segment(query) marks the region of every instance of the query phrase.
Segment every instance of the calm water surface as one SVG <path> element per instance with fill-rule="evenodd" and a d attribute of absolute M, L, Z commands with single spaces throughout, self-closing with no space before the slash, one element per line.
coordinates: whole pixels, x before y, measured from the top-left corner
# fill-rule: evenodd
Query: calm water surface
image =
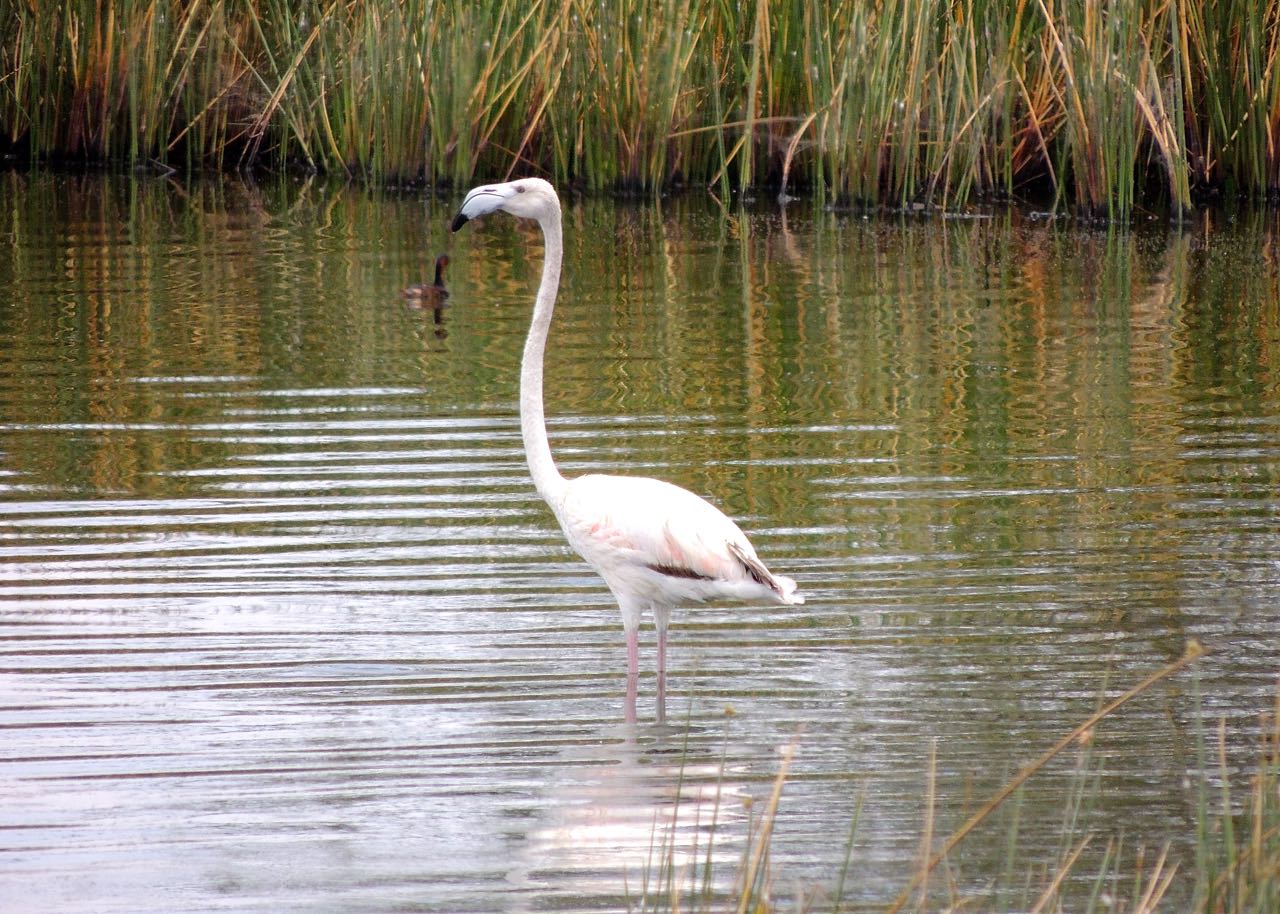
<path fill-rule="evenodd" d="M 894 897 L 919 855 L 931 753 L 936 753 L 934 834 L 944 836 L 1006 779 L 1098 706 L 1199 639 L 1214 653 L 1098 727 L 1088 760 L 1072 750 L 1031 781 L 1017 807 L 1018 875 L 1037 894 L 1063 851 L 1062 819 L 1081 764 L 1100 778 L 1082 830 L 1184 855 L 1193 820 L 1197 735 L 1224 720 L 1230 771 L 1247 772 L 1262 712 L 1273 706 L 1280 655 L 1280 288 L 1274 224 L 1265 217 L 1206 218 L 1187 230 L 1090 231 L 1015 214 L 916 223 L 771 207 L 723 212 L 696 196 L 651 209 L 589 200 L 566 208 L 566 279 L 548 356 L 548 412 L 561 468 L 657 474 L 706 495 L 741 521 L 770 565 L 799 579 L 810 600 L 801 608 L 713 606 L 678 613 L 672 635 L 671 727 L 652 723 L 652 676 L 641 677 L 641 724 L 621 723 L 625 645 L 604 585 L 570 553 L 526 477 L 515 409 L 517 367 L 541 254 L 537 232 L 503 218 L 446 238 L 454 198 L 393 197 L 302 182 L 268 185 L 6 175 L 0 183 L 0 904 L 6 912 L 625 910 L 670 848 L 677 867 L 711 858 L 716 891 L 729 889 L 787 747 L 796 751 L 776 821 L 771 862 L 776 895 L 829 903 L 858 807 L 845 905 L 873 908 Z M 969 840 L 951 861 L 958 892 L 982 894 L 1004 870 L 1012 811 Z M 451 305 L 439 315 L 407 307 L 396 292 L 449 251 Z M 652 632 L 644 633 L 642 668 L 652 669 Z"/>

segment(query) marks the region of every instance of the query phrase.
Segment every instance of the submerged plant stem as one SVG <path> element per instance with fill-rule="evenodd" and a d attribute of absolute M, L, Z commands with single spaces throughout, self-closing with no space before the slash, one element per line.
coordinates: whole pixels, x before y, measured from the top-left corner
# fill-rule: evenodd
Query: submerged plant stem
<path fill-rule="evenodd" d="M 893 902 L 886 910 L 886 914 L 894 914 L 905 905 L 934 868 L 945 859 L 956 846 L 1024 783 L 1063 750 L 1086 734 L 1102 720 L 1161 681 L 1178 672 L 1205 655 L 1207 651 L 1199 642 L 1190 641 L 1182 657 L 1150 675 L 1100 709 L 1063 737 L 1041 756 L 1025 766 L 944 842 L 940 850 L 915 873 Z"/>

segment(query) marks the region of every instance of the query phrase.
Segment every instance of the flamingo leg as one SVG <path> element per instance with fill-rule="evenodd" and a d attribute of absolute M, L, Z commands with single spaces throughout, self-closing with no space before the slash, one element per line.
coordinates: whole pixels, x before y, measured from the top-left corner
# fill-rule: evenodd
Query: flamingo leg
<path fill-rule="evenodd" d="M 624 714 L 626 723 L 632 724 L 636 723 L 636 706 L 638 683 L 638 629 L 632 628 L 627 631 L 627 661 L 628 665 Z"/>
<path fill-rule="evenodd" d="M 667 632 L 665 626 L 658 628 L 657 665 L 657 721 L 661 723 L 665 722 L 666 716 L 665 702 L 666 696 L 666 654 Z"/>

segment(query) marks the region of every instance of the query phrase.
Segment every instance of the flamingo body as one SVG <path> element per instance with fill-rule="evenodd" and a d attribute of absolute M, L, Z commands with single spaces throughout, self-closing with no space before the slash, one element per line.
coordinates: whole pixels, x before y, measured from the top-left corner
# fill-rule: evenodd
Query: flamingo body
<path fill-rule="evenodd" d="M 732 520 L 700 496 L 665 481 L 650 478 L 591 474 L 568 481 L 560 508 L 552 506 L 571 545 L 605 580 L 619 602 L 627 631 L 637 627 L 643 610 L 652 610 L 659 618 L 673 607 L 721 598 L 775 602 L 783 604 L 802 602 L 791 579 L 770 574 L 743 533 Z"/>
<path fill-rule="evenodd" d="M 467 195 L 451 227 L 455 232 L 471 219 L 499 211 L 540 222 L 546 242 L 542 274 L 521 364 L 520 406 L 522 435 L 530 471 L 537 489 L 554 512 L 569 543 L 605 580 L 620 607 L 628 647 L 627 719 L 634 722 L 638 655 L 638 628 L 644 613 L 651 612 L 658 634 L 658 720 L 665 718 L 666 633 L 675 606 L 723 598 L 791 605 L 804 603 L 794 580 L 769 571 L 737 524 L 706 500 L 673 484 L 653 478 L 591 474 L 567 480 L 555 466 L 546 432 L 542 395 L 544 350 L 558 288 L 563 251 L 560 203 L 553 187 L 543 179 L 529 178 L 472 189 Z"/>

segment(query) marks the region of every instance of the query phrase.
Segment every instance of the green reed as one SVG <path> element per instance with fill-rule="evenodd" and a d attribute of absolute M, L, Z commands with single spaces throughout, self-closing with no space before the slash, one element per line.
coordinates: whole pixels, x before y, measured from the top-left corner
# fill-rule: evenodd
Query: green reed
<path fill-rule="evenodd" d="M 961 206 L 985 198 L 1048 192 L 1064 207 L 1125 220 L 1140 206 L 1182 213 L 1203 193 L 1268 197 L 1280 186 L 1280 0 L 908 0 L 784 2 L 780 0 L 533 0 L 362 2 L 358 0 L 59 0 L 0 0 L 0 142 L 29 161 L 153 162 L 174 167 L 301 167 L 381 181 L 462 182 L 517 173 L 538 173 L 598 190 L 642 189 L 654 194 L 679 183 L 707 185 L 722 193 L 756 187 L 810 191 L 816 200 L 909 208 Z"/>
<path fill-rule="evenodd" d="M 1178 910 L 1196 914 L 1262 914 L 1280 909 L 1280 691 L 1274 709 L 1261 720 L 1259 750 L 1251 769 L 1234 773 L 1228 763 L 1226 726 L 1220 723 L 1211 737 L 1205 730 L 1197 678 L 1192 677 L 1197 756 L 1188 760 L 1195 833 L 1151 847 L 1142 836 L 1100 835 L 1089 824 L 1106 799 L 1105 756 L 1094 749 L 1106 740 L 1097 732 L 1129 703 L 1205 656 L 1204 648 L 1192 641 L 1183 657 L 1150 675 L 1104 705 L 1013 776 L 948 837 L 938 838 L 936 816 L 936 744 L 929 750 L 925 771 L 919 862 L 897 897 L 884 908 L 859 907 L 891 914 L 908 911 L 965 910 L 1033 912 L 1080 911 L 1089 914 L 1117 911 L 1141 914 Z M 674 832 L 655 840 L 635 895 L 628 894 L 629 909 L 647 912 L 729 910 L 760 912 L 786 910 L 838 912 L 844 908 L 846 890 L 858 877 L 849 871 L 856 855 L 862 799 L 857 802 L 838 872 L 829 890 L 795 885 L 770 867 L 770 846 L 791 762 L 803 749 L 803 743 L 787 745 L 761 812 L 749 817 L 744 851 L 729 879 L 712 868 L 712 850 L 719 826 L 718 803 L 706 830 L 703 864 L 678 866 Z M 1058 832 L 1058 847 L 1048 860 L 1032 860 L 1021 844 L 1023 789 L 1053 762 L 1073 754 Z M 1001 869 L 985 887 L 963 889 L 962 845 L 971 840 L 1003 847 Z M 784 909 L 773 896 L 778 885 L 800 892 Z M 1246 796 L 1235 797 L 1231 784 L 1247 783 Z M 699 847 L 679 849 L 696 857 Z"/>
<path fill-rule="evenodd" d="M 1197 731 L 1198 764 L 1202 773 L 1197 788 L 1195 911 L 1212 914 L 1259 914 L 1280 910 L 1280 691 L 1274 708 L 1262 727 L 1262 739 L 1254 767 L 1249 774 L 1247 795 L 1236 800 L 1233 796 L 1231 771 L 1226 757 L 1227 734 L 1225 723 L 1220 723 L 1211 745 L 1202 731 Z M 1216 789 L 1209 784 L 1209 773 L 1216 771 L 1218 782 Z"/>

